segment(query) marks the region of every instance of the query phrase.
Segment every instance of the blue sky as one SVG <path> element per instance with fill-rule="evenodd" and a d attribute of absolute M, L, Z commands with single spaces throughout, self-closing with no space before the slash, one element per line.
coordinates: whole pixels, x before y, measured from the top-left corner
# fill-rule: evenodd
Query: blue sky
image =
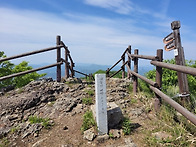
<path fill-rule="evenodd" d="M 90 63 L 108 65 L 115 63 L 119 58 L 128 45 L 132 45 L 132 49 L 139 48 L 139 54 L 148 55 L 156 55 L 156 49 L 165 48 L 162 39 L 172 31 L 170 25 L 172 21 L 179 20 L 181 21 L 181 37 L 186 59 L 191 59 L 196 60 L 195 54 L 196 40 L 196 8 L 195 10 L 196 0 L 141 0 L 137 1 L 131 0 L 51 0 L 0 0 L 0 50 L 2 50 L 9 56 L 44 48 L 52 46 L 55 46 L 56 35 L 61 35 L 64 42 L 68 47 L 75 62 L 84 63 Z M 22 60 L 26 60 L 33 64 L 44 63 L 51 63 L 55 62 L 55 52 L 49 52 L 51 53 L 23 58 Z M 164 59 L 169 59 L 174 57 L 173 51 L 168 52 L 164 51 Z M 17 60 L 13 62 L 20 62 L 21 60 Z"/>

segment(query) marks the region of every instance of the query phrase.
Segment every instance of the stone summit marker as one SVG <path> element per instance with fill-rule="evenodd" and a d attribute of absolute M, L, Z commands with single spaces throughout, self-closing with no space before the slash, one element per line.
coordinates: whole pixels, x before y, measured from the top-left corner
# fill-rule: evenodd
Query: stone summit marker
<path fill-rule="evenodd" d="M 95 85 L 96 101 L 96 120 L 98 128 L 98 131 L 99 135 L 103 135 L 108 133 L 108 129 L 107 112 L 107 108 L 106 91 L 106 74 L 95 74 Z"/>

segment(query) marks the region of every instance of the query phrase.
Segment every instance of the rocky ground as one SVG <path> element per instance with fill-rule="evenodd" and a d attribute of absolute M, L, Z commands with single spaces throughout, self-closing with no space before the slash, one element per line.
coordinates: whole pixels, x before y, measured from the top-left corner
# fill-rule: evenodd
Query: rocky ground
<path fill-rule="evenodd" d="M 107 80 L 107 102 L 115 102 L 121 109 L 124 116 L 129 117 L 131 124 L 131 135 L 123 135 L 122 130 L 120 127 L 110 130 L 112 136 L 107 135 L 102 137 L 98 136 L 94 130 L 94 136 L 92 140 L 87 140 L 81 130 L 83 119 L 83 114 L 88 110 L 90 110 L 90 105 L 82 103 L 82 99 L 89 97 L 95 99 L 94 90 L 94 83 L 78 79 L 69 79 L 59 83 L 56 82 L 51 79 L 45 79 L 37 81 L 34 81 L 22 88 L 5 93 L 1 93 L 0 102 L 0 146 L 36 147 L 52 147 L 87 146 L 102 146 L 115 147 L 119 146 L 124 147 L 149 146 L 145 141 L 146 137 L 145 130 L 154 130 L 153 122 L 158 121 L 153 111 L 152 100 L 148 99 L 143 95 L 134 96 L 130 94 L 128 89 L 130 82 L 128 79 L 116 79 L 112 78 Z M 41 123 L 30 123 L 30 118 L 33 116 L 39 118 L 45 118 L 46 122 L 46 126 Z M 167 134 L 157 132 L 154 135 L 160 138 L 171 137 Z"/>

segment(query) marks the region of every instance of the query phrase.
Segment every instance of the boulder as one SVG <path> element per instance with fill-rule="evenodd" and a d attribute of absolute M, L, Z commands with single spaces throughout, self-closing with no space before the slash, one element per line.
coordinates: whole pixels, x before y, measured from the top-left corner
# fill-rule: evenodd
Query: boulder
<path fill-rule="evenodd" d="M 118 105 L 114 102 L 111 102 L 107 103 L 107 109 L 108 125 L 109 129 L 114 128 L 116 128 L 121 121 L 122 121 L 123 117 L 122 111 L 121 110 L 119 106 L 118 108 Z M 95 105 L 93 105 L 92 104 L 91 109 L 93 113 L 94 118 L 96 121 L 96 112 Z"/>

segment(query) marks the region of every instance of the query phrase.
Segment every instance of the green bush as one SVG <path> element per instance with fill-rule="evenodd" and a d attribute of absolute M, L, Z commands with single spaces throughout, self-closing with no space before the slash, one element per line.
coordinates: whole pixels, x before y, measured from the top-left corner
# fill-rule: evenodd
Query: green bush
<path fill-rule="evenodd" d="M 177 72 L 169 69 L 163 68 L 162 81 L 162 91 L 167 94 L 169 88 L 167 87 L 177 87 L 178 85 L 178 81 Z M 190 93 L 195 97 L 196 97 L 196 91 L 195 86 L 196 88 L 196 76 L 188 75 L 187 76 L 189 88 Z M 148 92 L 152 91 L 149 88 L 149 84 L 146 84 L 144 81 L 140 81 L 139 79 L 139 86 L 140 90 Z M 146 73 L 145 75 L 147 78 L 152 80 L 155 81 L 156 74 L 156 70 L 155 69 Z M 186 65 L 190 67 L 196 68 L 196 61 L 189 60 L 191 61 L 186 61 Z M 171 64 L 175 64 L 175 60 L 173 59 L 169 60 L 164 60 L 163 62 Z"/>
<path fill-rule="evenodd" d="M 12 64 L 12 63 L 8 61 L 3 61 L 5 62 L 0 62 L 0 77 L 6 76 L 12 74 L 13 73 L 12 70 L 14 68 L 14 64 Z M 7 87 L 8 85 L 12 85 L 12 79 L 6 79 L 8 80 L 0 81 L 0 88 Z M 5 54 L 4 56 L 4 52 L 0 52 L 0 58 L 5 58 L 6 56 Z"/>
<path fill-rule="evenodd" d="M 32 81 L 40 78 L 41 77 L 45 76 L 47 74 L 39 74 L 36 72 L 32 72 L 34 73 L 31 73 L 16 77 L 1 81 L 0 82 L 0 88 L 6 87 L 10 85 L 15 85 L 17 89 L 18 88 L 22 87 Z M 9 61 L 3 61 L 5 62 L 0 62 L 0 77 L 6 76 L 12 74 L 29 70 L 33 69 L 32 67 L 28 65 L 28 62 L 24 61 L 17 65 L 15 65 Z M 0 54 L 0 58 L 4 58 L 7 56 L 4 54 L 5 53 L 1 51 Z"/>

